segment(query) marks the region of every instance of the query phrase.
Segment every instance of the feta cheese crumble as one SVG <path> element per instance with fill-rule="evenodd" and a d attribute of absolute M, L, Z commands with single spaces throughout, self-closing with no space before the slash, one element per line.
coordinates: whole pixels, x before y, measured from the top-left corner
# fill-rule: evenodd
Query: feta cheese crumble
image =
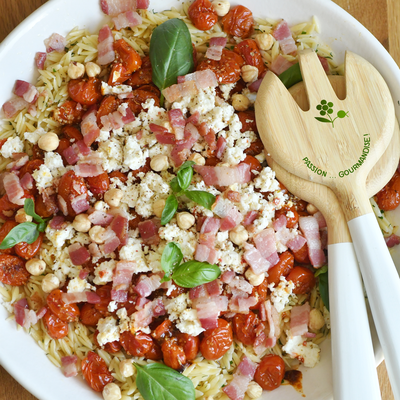
<path fill-rule="evenodd" d="M 1 155 L 5 158 L 11 158 L 13 153 L 19 153 L 23 152 L 24 148 L 23 142 L 21 140 L 18 136 L 14 137 L 9 137 L 5 143 L 2 146 L 0 150 Z"/>
<path fill-rule="evenodd" d="M 316 343 L 306 341 L 302 336 L 293 336 L 295 337 L 288 336 L 287 342 L 282 348 L 291 358 L 295 358 L 299 360 L 306 367 L 311 368 L 315 366 L 319 362 L 320 358 L 320 348 Z"/>
<path fill-rule="evenodd" d="M 273 284 L 267 285 L 271 292 L 271 300 L 275 307 L 278 312 L 282 312 L 290 300 L 290 296 L 295 297 L 297 296 L 291 293 L 295 287 L 293 281 L 287 281 L 284 276 L 281 276 L 279 284 L 275 288 Z"/>

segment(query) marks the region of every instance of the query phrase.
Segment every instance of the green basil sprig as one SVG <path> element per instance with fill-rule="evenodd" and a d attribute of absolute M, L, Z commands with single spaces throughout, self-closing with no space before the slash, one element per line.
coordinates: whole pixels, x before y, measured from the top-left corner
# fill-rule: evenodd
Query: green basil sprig
<path fill-rule="evenodd" d="M 143 366 L 134 363 L 137 371 L 136 383 L 139 391 L 145 400 L 195 400 L 195 389 L 191 380 L 173 369 L 159 363 L 155 363 Z"/>
<path fill-rule="evenodd" d="M 176 212 L 178 208 L 178 201 L 175 195 L 173 194 L 167 198 L 165 206 L 162 213 L 161 220 L 161 225 L 165 225 L 172 219 Z"/>
<path fill-rule="evenodd" d="M 185 23 L 182 20 L 174 18 L 167 21 L 155 28 L 152 34 L 150 44 L 150 58 L 152 66 L 152 80 L 161 91 L 170 86 L 177 83 L 177 77 L 185 75 L 194 70 L 193 50 L 191 38 L 189 30 Z M 163 104 L 164 97 L 162 95 L 159 103 Z"/>
<path fill-rule="evenodd" d="M 315 272 L 314 276 L 319 278 L 319 289 L 322 300 L 325 306 L 328 310 L 329 312 L 329 297 L 328 276 L 328 267 L 325 265 L 319 269 Z"/>
<path fill-rule="evenodd" d="M 299 63 L 296 63 L 285 71 L 279 75 L 280 80 L 283 82 L 287 89 L 288 88 L 289 88 L 297 83 L 303 81 Z"/>
<path fill-rule="evenodd" d="M 213 281 L 218 278 L 222 274 L 218 266 L 203 262 L 199 262 L 194 260 L 191 260 L 180 265 L 175 269 L 172 275 L 172 280 L 178 285 L 187 288 L 191 288 Z"/>
<path fill-rule="evenodd" d="M 185 191 L 184 193 L 186 197 L 200 205 L 210 210 L 211 210 L 212 205 L 215 203 L 216 197 L 210 193 L 203 191 Z"/>
<path fill-rule="evenodd" d="M 164 277 L 162 278 L 161 282 L 169 281 L 171 279 L 170 276 L 172 272 L 181 262 L 183 258 L 183 255 L 179 245 L 177 243 L 171 242 L 166 245 L 163 251 L 161 259 L 161 266 L 165 273 Z"/>
<path fill-rule="evenodd" d="M 177 179 L 179 186 L 182 190 L 186 190 L 189 186 L 191 182 L 193 175 L 193 169 L 192 167 L 195 163 L 192 161 L 186 161 L 180 168 L 177 174 Z"/>

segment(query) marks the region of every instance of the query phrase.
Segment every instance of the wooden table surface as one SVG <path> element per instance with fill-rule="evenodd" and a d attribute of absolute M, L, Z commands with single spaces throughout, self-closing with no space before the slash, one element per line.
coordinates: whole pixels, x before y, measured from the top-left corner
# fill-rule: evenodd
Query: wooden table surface
<path fill-rule="evenodd" d="M 400 0 L 333 0 L 339 5 L 353 16 L 372 32 L 372 33 L 392 55 L 396 61 L 400 66 L 400 36 L 397 32 L 400 20 Z M 0 42 L 25 18 L 48 0 L 0 0 Z M 0 400 L 36 400 L 36 398 L 29 393 L 20 385 L 0 366 Z M 378 372 L 383 400 L 392 400 L 394 399 L 390 386 L 384 361 L 378 368 Z"/>

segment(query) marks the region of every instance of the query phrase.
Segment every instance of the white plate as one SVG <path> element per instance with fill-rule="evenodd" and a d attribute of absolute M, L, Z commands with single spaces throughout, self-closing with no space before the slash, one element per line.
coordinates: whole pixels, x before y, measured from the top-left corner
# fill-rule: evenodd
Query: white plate
<path fill-rule="evenodd" d="M 397 103 L 400 98 L 400 78 L 397 65 L 378 41 L 358 22 L 338 6 L 327 0 L 243 0 L 242 2 L 234 1 L 245 5 L 252 10 L 253 14 L 260 17 L 285 18 L 290 25 L 309 20 L 314 14 L 320 22 L 322 39 L 334 49 L 337 61 L 342 61 L 346 49 L 356 52 L 374 64 L 388 83 L 393 96 L 398 118 L 400 117 L 400 108 Z M 12 89 L 16 79 L 31 81 L 37 77 L 34 66 L 34 56 L 37 51 L 44 51 L 43 40 L 47 38 L 54 32 L 65 34 L 75 26 L 85 27 L 92 31 L 98 30 L 106 20 L 99 7 L 100 0 L 51 0 L 39 9 L 15 29 L 0 45 L 0 105 L 12 97 Z M 100 395 L 92 391 L 81 378 L 65 378 L 62 374 L 47 358 L 45 354 L 23 330 L 17 332 L 15 321 L 5 321 L 8 315 L 4 308 L 0 306 L 0 362 L 24 387 L 41 400 L 100 399 Z M 303 387 L 308 400 L 327 400 L 332 398 L 332 388 L 330 342 L 326 341 L 322 346 L 321 361 L 314 369 L 304 369 Z M 264 399 L 275 400 L 281 399 L 292 400 L 304 399 L 290 386 L 263 395 Z M 181 3 L 176 0 L 151 0 L 150 8 L 160 11 Z M 382 359 L 382 353 L 375 334 L 376 355 L 377 365 Z M 396 255 L 398 269 L 400 265 L 400 245 Z"/>

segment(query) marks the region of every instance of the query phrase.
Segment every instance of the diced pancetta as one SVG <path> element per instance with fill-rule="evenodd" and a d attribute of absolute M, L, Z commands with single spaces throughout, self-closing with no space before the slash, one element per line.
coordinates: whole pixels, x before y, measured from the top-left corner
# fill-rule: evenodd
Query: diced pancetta
<path fill-rule="evenodd" d="M 139 25 L 142 24 L 142 18 L 137 12 L 130 10 L 128 11 L 120 14 L 112 19 L 114 23 L 115 27 L 115 29 L 119 30 L 123 28 L 130 27 L 134 27 Z"/>
<path fill-rule="evenodd" d="M 165 309 L 162 298 L 158 298 L 150 302 L 146 303 L 142 309 L 132 314 L 133 325 L 136 330 L 147 327 L 152 321 L 154 317 L 161 316 L 165 314 Z"/>
<path fill-rule="evenodd" d="M 106 25 L 100 29 L 99 33 L 98 42 L 98 58 L 97 62 L 101 65 L 105 65 L 111 63 L 115 58 L 114 44 L 114 40 L 111 29 Z"/>
<path fill-rule="evenodd" d="M 218 83 L 217 78 L 214 72 L 210 69 L 205 69 L 205 70 L 193 72 L 182 77 L 179 77 L 181 82 L 180 83 L 186 82 L 193 81 L 198 89 L 204 89 L 210 87 L 214 87 L 218 86 Z"/>
<path fill-rule="evenodd" d="M 171 103 L 175 102 L 183 97 L 191 97 L 197 94 L 199 90 L 198 89 L 195 82 L 191 81 L 186 81 L 182 83 L 175 84 L 163 90 L 162 93 L 167 101 Z"/>
<path fill-rule="evenodd" d="M 104 171 L 101 165 L 89 164 L 84 163 L 80 163 L 74 167 L 74 171 L 77 176 L 84 177 L 94 177 L 102 174 Z"/>
<path fill-rule="evenodd" d="M 39 70 L 43 70 L 44 69 L 44 65 L 47 57 L 47 53 L 41 52 L 37 52 L 35 56 L 35 61 L 36 65 Z"/>
<path fill-rule="evenodd" d="M 97 110 L 95 107 L 91 107 L 84 115 L 82 119 L 81 126 L 81 132 L 83 136 L 83 140 L 86 145 L 89 146 L 100 136 L 100 130 L 97 124 Z"/>
<path fill-rule="evenodd" d="M 226 311 L 228 307 L 228 298 L 224 296 L 215 296 L 208 298 L 200 298 L 192 301 L 197 311 L 197 315 L 203 328 L 206 329 L 215 329 L 218 325 L 218 319 L 220 312 Z"/>
<path fill-rule="evenodd" d="M 25 322 L 25 310 L 28 310 L 29 306 L 26 298 L 23 298 L 14 303 L 14 311 L 16 323 L 20 325 L 21 326 L 23 326 Z"/>
<path fill-rule="evenodd" d="M 211 264 L 214 264 L 217 260 L 217 251 L 213 248 L 203 244 L 198 244 L 196 248 L 196 250 L 194 258 L 196 261 L 203 262 L 207 262 Z"/>
<path fill-rule="evenodd" d="M 132 261 L 120 261 L 116 263 L 116 267 L 114 270 L 113 281 L 113 285 L 111 295 L 111 299 L 116 301 L 123 302 L 120 298 L 126 298 L 125 301 L 127 300 L 127 295 L 132 279 L 133 273 L 135 272 L 135 268 L 136 264 Z"/>
<path fill-rule="evenodd" d="M 289 62 L 286 58 L 279 54 L 275 59 L 269 66 L 269 69 L 277 75 L 279 76 L 281 74 L 293 65 L 293 63 Z"/>
<path fill-rule="evenodd" d="M 243 255 L 244 258 L 254 273 L 254 274 L 258 275 L 264 272 L 268 271 L 268 270 L 271 266 L 271 264 L 262 256 L 261 252 L 252 245 L 251 245 L 247 243 L 245 245 L 245 252 Z"/>
<path fill-rule="evenodd" d="M 320 211 L 319 211 L 313 215 L 316 219 L 318 223 L 319 228 L 320 230 L 327 227 L 326 221 L 324 217 Z"/>
<path fill-rule="evenodd" d="M 78 357 L 75 355 L 71 355 L 69 356 L 65 356 L 61 358 L 61 369 L 65 377 L 70 377 L 77 376 L 78 374 L 77 365 Z"/>
<path fill-rule="evenodd" d="M 268 334 L 268 338 L 271 339 L 278 339 L 281 333 L 280 324 L 280 319 L 279 314 L 275 307 L 271 302 L 270 300 L 266 300 L 264 303 L 268 324 L 269 329 Z M 267 347 L 271 347 L 273 346 L 269 346 Z"/>
<path fill-rule="evenodd" d="M 281 49 L 284 54 L 289 54 L 297 51 L 297 47 L 293 38 L 289 27 L 286 21 L 282 19 L 274 29 L 272 33 L 274 37 L 279 43 Z"/>
<path fill-rule="evenodd" d="M 120 241 L 121 245 L 125 245 L 127 244 L 128 234 L 128 219 L 122 215 L 118 214 L 116 214 L 110 225 L 110 229 L 115 232 L 116 235 Z"/>
<path fill-rule="evenodd" d="M 329 63 L 327 59 L 318 55 L 318 59 L 319 59 L 323 67 L 325 72 L 328 73 L 330 72 L 329 65 Z"/>
<path fill-rule="evenodd" d="M 218 61 L 221 60 L 222 52 L 227 42 L 227 38 L 225 37 L 214 37 L 210 39 L 210 41 L 209 46 L 206 52 L 206 53 L 205 57 L 209 59 L 216 60 Z"/>
<path fill-rule="evenodd" d="M 139 223 L 138 226 L 140 236 L 144 244 L 149 245 L 158 245 L 160 241 L 160 237 L 159 236 L 158 231 L 160 227 L 160 220 L 155 218 L 152 218 L 154 219 L 144 221 Z"/>
<path fill-rule="evenodd" d="M 134 121 L 135 117 L 132 111 L 128 106 L 126 102 L 118 108 L 118 110 L 107 115 L 105 115 L 100 118 L 103 126 L 101 130 L 108 130 L 106 131 L 116 130 L 121 128 L 125 126 L 125 125 Z"/>
<path fill-rule="evenodd" d="M 7 164 L 6 169 L 12 171 L 16 171 L 20 169 L 28 162 L 29 158 L 29 156 L 25 153 L 14 153 L 13 152 L 12 157 L 15 161 L 11 162 L 12 163 Z M 28 179 L 30 178 L 25 178 Z"/>
<path fill-rule="evenodd" d="M 214 166 L 205 166 L 195 165 L 194 168 L 203 178 L 204 181 L 207 185 L 228 186 L 232 185 L 236 183 L 241 184 L 247 183 L 251 181 L 251 175 L 250 166 L 245 163 L 239 163 L 238 165 L 233 167 Z"/>
<path fill-rule="evenodd" d="M 67 44 L 66 38 L 56 33 L 53 33 L 49 38 L 44 40 L 44 43 L 46 47 L 46 52 L 49 53 L 53 51 L 60 52 L 64 51 Z"/>
<path fill-rule="evenodd" d="M 394 234 L 389 235 L 391 236 L 385 238 L 385 241 L 388 248 L 391 248 L 399 244 L 400 244 L 400 237 Z"/>
<path fill-rule="evenodd" d="M 75 303 L 86 302 L 90 304 L 97 304 L 101 302 L 101 298 L 100 297 L 97 293 L 89 291 L 84 291 L 82 292 L 66 293 L 62 293 L 62 297 L 61 295 L 62 301 L 66 304 L 70 304 Z"/>
<path fill-rule="evenodd" d="M 88 217 L 91 223 L 94 225 L 108 226 L 111 222 L 113 220 L 114 216 L 110 214 L 108 214 L 102 211 L 94 210 Z"/>
<path fill-rule="evenodd" d="M 68 247 L 68 250 L 71 261 L 74 265 L 81 265 L 90 260 L 90 254 L 88 250 L 85 247 L 78 243 L 74 243 Z"/>
<path fill-rule="evenodd" d="M 134 289 L 136 293 L 137 293 L 142 297 L 148 297 L 150 294 L 161 286 L 161 277 L 158 275 L 154 274 L 149 277 L 142 275 L 141 279 L 139 280 Z"/>
<path fill-rule="evenodd" d="M 185 126 L 184 133 L 184 139 L 177 141 L 171 152 L 171 157 L 176 167 L 181 166 L 187 159 L 190 153 L 190 150 L 200 137 L 199 133 L 196 127 L 193 124 L 189 123 Z"/>
<path fill-rule="evenodd" d="M 55 216 L 50 220 L 49 224 L 50 228 L 57 230 L 61 230 L 65 223 L 65 219 L 64 216 Z"/>
<path fill-rule="evenodd" d="M 82 194 L 71 199 L 71 206 L 75 213 L 79 214 L 88 210 L 90 206 L 88 199 L 86 194 Z M 59 203 L 61 208 L 62 204 L 60 201 L 60 197 L 62 196 L 58 196 Z"/>
<path fill-rule="evenodd" d="M 229 284 L 230 287 L 236 289 L 240 290 L 251 295 L 253 287 L 248 281 L 241 277 L 236 276 Z"/>
<path fill-rule="evenodd" d="M 30 83 L 25 81 L 20 80 L 16 80 L 16 82 L 13 91 L 17 96 L 21 97 L 26 101 L 29 103 L 34 103 L 37 99 L 39 95 L 39 93 L 36 87 Z"/>
<path fill-rule="evenodd" d="M 159 143 L 164 144 L 174 144 L 176 143 L 176 139 L 175 134 L 168 131 L 168 129 L 162 126 L 156 124 L 150 123 L 152 124 L 149 124 L 150 131 L 154 133 L 156 138 Z"/>
<path fill-rule="evenodd" d="M 325 255 L 322 249 L 319 231 L 319 227 L 317 219 L 313 216 L 301 216 L 299 219 L 299 226 L 305 237 L 307 241 L 308 250 L 308 254 L 312 265 L 316 268 L 322 267 L 326 261 Z"/>
<path fill-rule="evenodd" d="M 218 217 L 222 218 L 220 230 L 222 231 L 231 229 L 238 225 L 243 219 L 243 217 L 239 210 L 233 205 L 229 201 L 225 200 L 222 196 L 217 196 L 216 200 L 212 206 L 212 210 Z"/>
<path fill-rule="evenodd" d="M 137 7 L 137 0 L 101 0 L 100 5 L 101 3 L 101 8 L 104 13 L 111 16 L 116 16 L 127 11 L 131 10 L 135 10 Z"/>
<path fill-rule="evenodd" d="M 307 301 L 304 305 L 300 306 L 296 306 L 292 307 L 291 311 L 290 322 L 290 330 L 292 336 L 299 336 L 303 335 L 308 332 L 308 325 L 310 317 L 310 306 Z"/>
<path fill-rule="evenodd" d="M 217 141 L 216 146 L 216 152 L 215 154 L 218 159 L 221 159 L 227 145 L 226 139 L 222 136 L 220 136 Z"/>
<path fill-rule="evenodd" d="M 24 191 L 20 183 L 18 176 L 13 173 L 6 173 L 3 178 L 3 182 L 4 188 L 8 197 L 9 201 L 17 205 L 24 205 Z"/>
<path fill-rule="evenodd" d="M 253 239 L 255 243 L 257 250 L 259 250 L 261 254 L 266 260 L 270 262 L 271 266 L 276 265 L 279 261 L 279 257 L 277 251 L 275 233 L 273 228 L 268 228 L 254 235 Z"/>
<path fill-rule="evenodd" d="M 222 274 L 221 279 L 223 283 L 229 284 L 234 278 L 236 274 L 234 271 L 226 271 Z"/>
<path fill-rule="evenodd" d="M 17 97 L 10 100 L 3 104 L 2 109 L 4 113 L 5 117 L 9 119 L 14 117 L 18 112 L 24 109 L 29 107 L 29 103 L 27 102 L 22 98 Z"/>
<path fill-rule="evenodd" d="M 148 9 L 150 1 L 151 0 L 137 0 L 137 9 Z"/>
<path fill-rule="evenodd" d="M 212 151 L 216 150 L 217 146 L 216 137 L 214 130 L 205 122 L 202 122 L 198 127 L 198 131 L 200 135 L 201 135 L 208 145 L 210 150 Z"/>
<path fill-rule="evenodd" d="M 180 140 L 184 139 L 184 130 L 186 125 L 186 121 L 183 114 L 182 110 L 178 109 L 173 109 L 169 111 L 168 112 L 168 117 L 175 134 L 175 138 L 177 141 Z"/>
<path fill-rule="evenodd" d="M 286 245 L 293 251 L 297 251 L 301 249 L 307 242 L 307 241 L 304 237 L 300 235 L 296 235 L 293 239 L 289 240 Z"/>
<path fill-rule="evenodd" d="M 116 250 L 121 243 L 120 239 L 114 234 L 113 236 L 106 239 L 104 245 L 102 246 L 102 250 L 106 255 L 111 253 Z"/>
<path fill-rule="evenodd" d="M 244 226 L 248 226 L 252 224 L 259 216 L 260 215 L 259 211 L 257 211 L 251 210 L 253 211 L 249 211 L 244 218 L 243 222 L 242 220 L 242 225 Z"/>
<path fill-rule="evenodd" d="M 195 111 L 186 121 L 187 123 L 191 123 L 196 126 L 199 124 L 200 120 L 200 115 L 199 111 Z"/>

